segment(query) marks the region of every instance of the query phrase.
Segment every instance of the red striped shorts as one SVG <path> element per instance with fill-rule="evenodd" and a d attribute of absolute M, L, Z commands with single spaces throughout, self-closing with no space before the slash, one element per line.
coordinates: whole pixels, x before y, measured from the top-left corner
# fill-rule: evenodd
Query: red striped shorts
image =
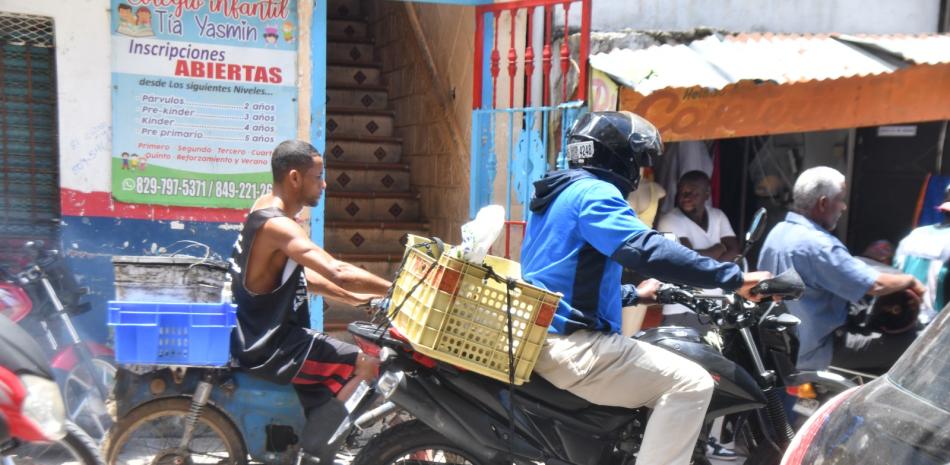
<path fill-rule="evenodd" d="M 354 345 L 330 337 L 318 332 L 315 338 L 307 357 L 299 371 L 292 381 L 295 389 L 305 410 L 321 405 L 337 394 L 347 382 L 352 378 L 359 349 Z"/>

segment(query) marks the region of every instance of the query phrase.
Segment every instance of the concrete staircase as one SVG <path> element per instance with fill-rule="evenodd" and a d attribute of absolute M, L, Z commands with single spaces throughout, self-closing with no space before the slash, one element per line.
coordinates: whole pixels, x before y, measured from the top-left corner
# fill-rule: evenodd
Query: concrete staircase
<path fill-rule="evenodd" d="M 327 250 L 336 257 L 359 266 L 388 279 L 393 278 L 402 256 L 401 238 L 407 233 L 426 234 L 429 228 L 420 211 L 419 195 L 411 190 L 409 165 L 401 162 L 402 141 L 394 136 L 393 127 L 395 115 L 388 108 L 388 91 L 381 77 L 381 66 L 376 58 L 375 47 L 359 0 L 331 0 L 328 5 L 327 90 L 327 141 L 325 158 L 327 167 L 326 218 L 325 245 Z M 324 324 L 326 331 L 342 331 L 349 321 L 368 318 L 365 312 L 346 305 L 327 301 L 325 305 Z"/>

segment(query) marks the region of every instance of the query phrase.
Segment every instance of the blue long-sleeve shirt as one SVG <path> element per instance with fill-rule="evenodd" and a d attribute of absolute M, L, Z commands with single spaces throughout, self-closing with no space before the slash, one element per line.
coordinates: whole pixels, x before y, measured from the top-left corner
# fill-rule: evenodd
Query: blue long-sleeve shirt
<path fill-rule="evenodd" d="M 561 334 L 568 334 L 579 329 L 619 333 L 621 324 L 621 274 L 624 266 L 664 281 L 710 288 L 737 289 L 742 283 L 741 271 L 736 265 L 717 262 L 701 256 L 673 241 L 667 240 L 640 221 L 627 203 L 618 187 L 582 169 L 551 172 L 536 184 L 521 257 L 523 277 L 529 282 L 564 295 L 549 331 Z"/>

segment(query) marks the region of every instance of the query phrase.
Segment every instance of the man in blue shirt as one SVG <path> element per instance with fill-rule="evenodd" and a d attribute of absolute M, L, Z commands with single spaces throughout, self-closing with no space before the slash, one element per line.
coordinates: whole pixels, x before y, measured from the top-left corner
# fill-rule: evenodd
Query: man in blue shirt
<path fill-rule="evenodd" d="M 749 290 L 769 273 L 743 273 L 736 265 L 717 262 L 664 237 L 641 222 L 624 199 L 637 187 L 640 167 L 650 166 L 663 149 L 659 133 L 651 123 L 629 112 L 600 112 L 581 115 L 572 130 L 566 148 L 571 169 L 552 172 L 536 183 L 521 256 L 523 276 L 527 281 L 564 295 L 534 371 L 556 386 L 596 404 L 631 408 L 647 406 L 653 409 L 637 459 L 637 465 L 688 465 L 715 385 L 708 373 L 696 364 L 667 350 L 620 335 L 622 306 L 654 302 L 658 281 L 651 279 L 637 287 L 620 287 L 623 267 L 666 281 L 706 288 L 723 288 L 752 299 Z"/>
<path fill-rule="evenodd" d="M 843 174 L 831 168 L 821 166 L 806 170 L 797 179 L 793 189 L 793 209 L 768 235 L 759 256 L 758 269 L 778 274 L 790 268 L 796 269 L 807 286 L 802 299 L 786 303 L 791 313 L 800 319 L 799 332 L 800 345 L 797 365 L 798 369 L 825 370 L 830 365 L 833 355 L 835 330 L 845 324 L 848 313 L 848 302 L 855 302 L 865 295 L 884 295 L 908 289 L 920 296 L 924 291 L 922 284 L 910 275 L 880 273 L 851 255 L 843 243 L 831 233 L 846 207 L 845 198 L 847 192 Z"/>

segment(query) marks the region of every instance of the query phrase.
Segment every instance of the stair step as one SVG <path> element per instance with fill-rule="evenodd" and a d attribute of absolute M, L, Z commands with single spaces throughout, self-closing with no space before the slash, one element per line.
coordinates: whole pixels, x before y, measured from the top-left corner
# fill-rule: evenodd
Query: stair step
<path fill-rule="evenodd" d="M 371 310 L 365 308 L 355 307 L 328 299 L 324 299 L 323 332 L 332 334 L 337 332 L 346 333 L 346 329 L 349 323 L 356 321 L 369 321 L 372 319 Z M 342 339 L 337 336 L 330 336 L 338 339 Z"/>
<path fill-rule="evenodd" d="M 359 163 L 349 163 L 333 162 L 327 165 L 327 176 L 326 180 L 329 192 L 353 191 L 404 192 L 410 189 L 409 164 Z"/>
<path fill-rule="evenodd" d="M 328 190 L 327 193 L 328 197 L 339 198 L 377 199 L 420 199 L 420 193 L 408 191 L 404 192 L 390 192 L 362 191 L 342 192 L 338 191 Z"/>
<path fill-rule="evenodd" d="M 360 44 L 375 45 L 375 40 L 371 37 L 366 36 L 344 35 L 328 34 L 327 39 L 328 43 L 349 43 Z"/>
<path fill-rule="evenodd" d="M 392 112 L 381 110 L 364 110 L 356 109 L 328 108 L 326 127 L 329 139 L 339 135 L 362 137 L 371 136 L 392 136 L 394 131 L 394 116 Z"/>
<path fill-rule="evenodd" d="M 390 281 L 394 279 L 402 260 L 403 255 L 397 254 L 337 254 L 336 258 L 360 267 L 376 275 L 384 278 Z M 351 256 L 358 258 L 362 255 L 364 257 L 368 256 L 371 260 L 363 259 L 351 259 Z M 379 260 L 375 257 L 383 257 Z"/>
<path fill-rule="evenodd" d="M 410 192 L 404 193 L 348 192 L 336 192 L 328 191 L 326 195 L 325 208 L 325 217 L 327 221 L 418 221 L 420 214 L 420 205 L 419 194 Z"/>
<path fill-rule="evenodd" d="M 327 89 L 327 104 L 336 107 L 343 107 L 366 110 L 385 110 L 388 106 L 388 92 L 385 90 L 377 90 L 373 87 L 361 88 L 357 87 L 347 88 L 334 86 Z"/>
<path fill-rule="evenodd" d="M 403 253 L 404 247 L 401 242 L 404 236 L 409 233 L 425 235 L 429 228 L 428 223 L 418 222 L 357 222 L 328 220 L 326 224 L 325 237 L 325 243 L 327 250 L 331 250 L 336 254 L 384 254 L 397 255 Z"/>
<path fill-rule="evenodd" d="M 341 61 L 327 60 L 327 66 L 357 66 L 361 67 L 368 68 L 382 69 L 382 64 L 376 61 L 368 63 L 362 63 L 357 65 L 353 65 L 350 60 Z"/>
<path fill-rule="evenodd" d="M 362 12 L 360 4 L 360 0 L 329 0 L 327 7 L 327 15 L 336 18 L 361 18 Z"/>
<path fill-rule="evenodd" d="M 326 159 L 329 165 L 338 162 L 383 163 L 397 163 L 401 161 L 402 147 L 402 140 L 394 137 L 352 137 L 337 135 L 331 135 L 327 141 Z"/>
<path fill-rule="evenodd" d="M 354 19 L 341 19 L 337 20 L 332 20 L 328 21 L 327 30 L 328 37 L 364 38 L 368 37 L 368 26 L 365 21 Z"/>
<path fill-rule="evenodd" d="M 345 86 L 362 87 L 382 86 L 381 73 L 381 69 L 375 66 L 333 65 L 328 65 L 327 72 L 327 85 L 330 87 Z M 386 90 L 383 86 L 382 90 Z"/>
<path fill-rule="evenodd" d="M 374 57 L 374 46 L 370 44 L 355 42 L 346 42 L 340 41 L 338 42 L 329 42 L 327 46 L 327 60 L 337 63 L 360 64 L 369 64 L 375 62 Z"/>

